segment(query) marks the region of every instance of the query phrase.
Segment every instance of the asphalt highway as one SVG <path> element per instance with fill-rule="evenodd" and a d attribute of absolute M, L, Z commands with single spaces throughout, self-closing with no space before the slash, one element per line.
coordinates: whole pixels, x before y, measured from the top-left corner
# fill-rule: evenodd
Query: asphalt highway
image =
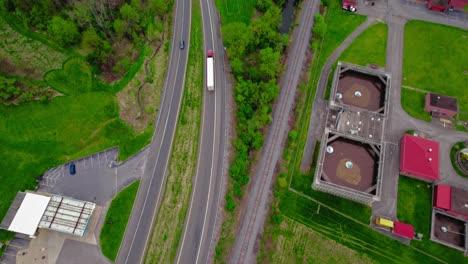
<path fill-rule="evenodd" d="M 177 0 L 174 20 L 171 53 L 168 70 L 165 82 L 163 98 L 156 124 L 155 132 L 149 150 L 147 163 L 127 227 L 125 233 L 117 258 L 116 263 L 122 263 L 135 264 L 143 262 L 148 240 L 150 236 L 152 226 L 163 196 L 165 183 L 167 176 L 167 169 L 176 126 L 178 118 L 185 81 L 186 70 L 190 39 L 191 4 L 191 0 Z M 185 49 L 179 49 L 179 42 L 183 39 L 186 44 Z"/>
<path fill-rule="evenodd" d="M 200 0 L 201 13 L 202 19 L 205 57 L 203 109 L 197 166 L 195 177 L 193 178 L 192 193 L 183 231 L 175 261 L 177 263 L 208 263 L 210 258 L 210 250 L 214 232 L 217 211 L 220 198 L 223 168 L 225 141 L 225 93 L 224 50 L 220 34 L 218 15 L 212 0 Z M 214 50 L 214 65 L 215 87 L 214 91 L 208 91 L 206 87 L 206 50 Z"/>

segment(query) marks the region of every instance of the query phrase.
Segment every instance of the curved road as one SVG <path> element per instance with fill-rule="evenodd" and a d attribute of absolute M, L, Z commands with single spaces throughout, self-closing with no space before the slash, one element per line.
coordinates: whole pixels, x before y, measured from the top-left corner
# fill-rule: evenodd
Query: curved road
<path fill-rule="evenodd" d="M 145 253 L 148 240 L 154 220 L 164 192 L 164 188 L 167 175 L 167 168 L 179 112 L 181 100 L 185 83 L 186 68 L 190 41 L 191 0 L 176 0 L 176 6 L 174 22 L 170 60 L 164 88 L 164 93 L 156 125 L 155 131 L 149 151 L 147 164 L 145 170 L 125 233 L 117 258 L 116 263 L 122 263 L 135 264 L 142 263 Z M 184 39 L 188 46 L 183 50 L 179 49 L 179 43 L 181 39 Z"/>
<path fill-rule="evenodd" d="M 196 174 L 193 180 L 193 189 L 183 231 L 175 261 L 177 263 L 209 263 L 211 243 L 213 237 L 217 211 L 220 198 L 222 181 L 225 143 L 226 113 L 225 109 L 226 87 L 224 64 L 224 50 L 219 31 L 219 19 L 212 0 L 200 0 L 201 15 L 203 24 L 204 50 L 206 57 L 206 50 L 214 50 L 214 65 L 215 87 L 214 91 L 209 91 L 204 84 L 203 113 Z M 206 73 L 204 83 L 206 84 Z"/>

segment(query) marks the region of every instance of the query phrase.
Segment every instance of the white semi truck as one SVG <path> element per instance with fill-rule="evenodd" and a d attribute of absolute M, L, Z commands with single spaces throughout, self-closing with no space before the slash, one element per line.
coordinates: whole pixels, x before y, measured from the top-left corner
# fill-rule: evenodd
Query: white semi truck
<path fill-rule="evenodd" d="M 212 50 L 208 50 L 207 53 L 207 88 L 209 91 L 213 91 L 214 89 L 214 70 L 213 59 L 214 61 L 213 55 L 214 55 Z"/>

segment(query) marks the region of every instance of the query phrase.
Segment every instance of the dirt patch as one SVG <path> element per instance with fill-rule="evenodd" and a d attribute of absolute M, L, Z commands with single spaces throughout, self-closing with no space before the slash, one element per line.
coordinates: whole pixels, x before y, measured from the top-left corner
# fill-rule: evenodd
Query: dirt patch
<path fill-rule="evenodd" d="M 125 121 L 137 131 L 141 131 L 153 123 L 157 114 L 163 89 L 168 63 L 168 55 L 162 44 L 162 41 L 155 41 L 147 46 L 153 55 L 146 59 L 144 64 L 136 74 L 132 81 L 121 91 L 117 95 L 120 111 L 120 118 Z M 139 97 L 142 100 L 139 102 Z"/>

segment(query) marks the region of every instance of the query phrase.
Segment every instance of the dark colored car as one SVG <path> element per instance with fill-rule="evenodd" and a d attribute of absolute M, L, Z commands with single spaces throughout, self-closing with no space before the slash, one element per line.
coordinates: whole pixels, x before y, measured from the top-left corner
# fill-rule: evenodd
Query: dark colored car
<path fill-rule="evenodd" d="M 76 168 L 74 163 L 70 163 L 69 170 L 70 174 L 73 175 L 76 173 Z"/>
<path fill-rule="evenodd" d="M 179 46 L 180 49 L 184 49 L 185 47 L 185 45 L 184 40 L 181 40 Z"/>

